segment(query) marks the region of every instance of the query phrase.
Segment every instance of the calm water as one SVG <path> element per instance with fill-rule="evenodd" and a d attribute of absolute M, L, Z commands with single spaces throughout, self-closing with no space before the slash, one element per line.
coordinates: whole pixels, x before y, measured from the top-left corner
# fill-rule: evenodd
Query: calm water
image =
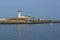
<path fill-rule="evenodd" d="M 0 40 L 60 40 L 60 24 L 0 24 Z"/>

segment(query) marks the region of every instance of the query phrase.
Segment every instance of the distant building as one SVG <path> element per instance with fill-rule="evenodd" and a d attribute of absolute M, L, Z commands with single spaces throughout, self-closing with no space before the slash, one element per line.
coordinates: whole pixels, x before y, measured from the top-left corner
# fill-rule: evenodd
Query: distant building
<path fill-rule="evenodd" d="M 7 20 L 3 18 L 1 19 L 0 20 L 1 21 L 5 21 Z"/>
<path fill-rule="evenodd" d="M 27 16 L 21 16 L 21 10 L 18 10 L 18 18 L 30 18 Z"/>

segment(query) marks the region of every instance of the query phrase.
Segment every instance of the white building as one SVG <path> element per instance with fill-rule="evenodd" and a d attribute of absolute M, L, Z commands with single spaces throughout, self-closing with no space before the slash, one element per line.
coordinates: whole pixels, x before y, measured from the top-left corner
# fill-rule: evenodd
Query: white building
<path fill-rule="evenodd" d="M 7 20 L 3 18 L 1 19 L 0 20 L 1 21 L 5 21 Z"/>
<path fill-rule="evenodd" d="M 21 10 L 18 10 L 18 18 L 30 18 L 27 16 L 21 16 Z"/>

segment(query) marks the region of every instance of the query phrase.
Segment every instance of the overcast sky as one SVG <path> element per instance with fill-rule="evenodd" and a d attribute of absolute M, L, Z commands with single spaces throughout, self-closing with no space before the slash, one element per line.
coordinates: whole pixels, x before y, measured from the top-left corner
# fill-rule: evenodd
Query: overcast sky
<path fill-rule="evenodd" d="M 19 8 L 22 12 L 21 11 L 21 15 L 27 15 L 38 18 L 52 19 L 60 19 L 60 0 L 0 0 L 0 18 L 4 18 L 17 17 L 17 12 Z"/>

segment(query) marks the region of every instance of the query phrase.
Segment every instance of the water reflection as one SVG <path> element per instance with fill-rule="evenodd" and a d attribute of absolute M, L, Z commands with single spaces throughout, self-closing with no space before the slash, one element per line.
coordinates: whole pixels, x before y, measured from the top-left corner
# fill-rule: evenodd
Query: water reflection
<path fill-rule="evenodd" d="M 18 40 L 23 40 L 23 32 L 28 30 L 29 24 L 18 24 Z"/>
<path fill-rule="evenodd" d="M 60 24 L 53 24 L 52 26 L 49 24 L 8 24 L 4 25 L 0 25 L 0 40 L 60 40 Z"/>

